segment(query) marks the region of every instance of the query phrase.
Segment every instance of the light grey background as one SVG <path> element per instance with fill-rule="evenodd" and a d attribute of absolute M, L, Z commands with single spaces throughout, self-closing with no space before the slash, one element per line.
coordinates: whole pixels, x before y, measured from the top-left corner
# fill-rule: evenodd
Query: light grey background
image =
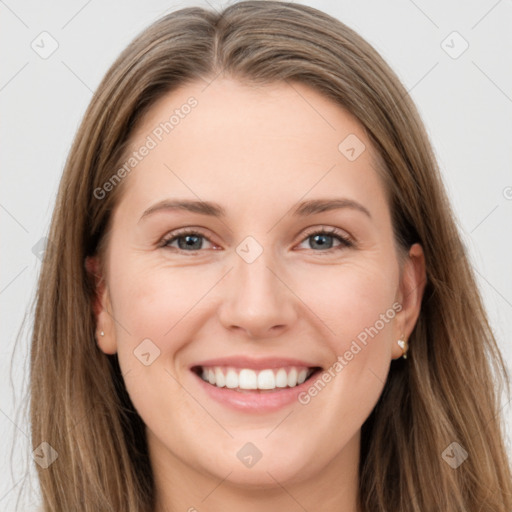
<path fill-rule="evenodd" d="M 0 404 L 0 509 L 10 511 L 31 457 L 28 425 L 20 409 L 23 404 L 22 383 L 28 376 L 28 343 L 31 320 L 20 340 L 16 338 L 23 316 L 34 293 L 40 262 L 32 250 L 47 232 L 61 172 L 75 132 L 95 88 L 115 58 L 137 33 L 165 13 L 191 4 L 221 9 L 222 2 L 124 1 L 74 0 L 49 2 L 0 0 L 2 65 L 0 78 L 1 134 L 2 142 L 0 204 L 1 247 L 0 292 L 1 313 Z M 512 0 L 449 1 L 439 0 L 350 1 L 312 0 L 304 3 L 325 11 L 355 29 L 378 50 L 398 74 L 418 106 L 430 136 L 472 261 L 492 324 L 507 361 L 512 369 L 512 268 L 509 257 L 512 252 Z M 30 45 L 39 46 L 41 52 L 51 48 L 51 38 L 39 35 L 46 30 L 58 44 L 57 50 L 44 60 Z M 512 406 L 503 400 L 509 439 L 512 434 Z M 9 369 L 15 344 L 13 383 L 9 379 Z M 30 502 L 20 509 L 30 511 Z M 13 433 L 18 441 L 13 448 Z M 467 41 L 468 49 L 460 55 Z"/>

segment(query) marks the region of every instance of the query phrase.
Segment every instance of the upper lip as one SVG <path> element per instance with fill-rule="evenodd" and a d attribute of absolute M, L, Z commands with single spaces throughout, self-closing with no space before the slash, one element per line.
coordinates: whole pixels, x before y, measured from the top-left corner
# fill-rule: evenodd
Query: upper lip
<path fill-rule="evenodd" d="M 208 367 L 221 366 L 239 368 L 244 368 L 257 370 L 278 368 L 290 366 L 313 368 L 320 367 L 320 365 L 302 360 L 292 358 L 274 357 L 256 358 L 240 355 L 206 360 L 198 362 L 190 366 L 190 369 L 201 366 L 202 367 Z"/>

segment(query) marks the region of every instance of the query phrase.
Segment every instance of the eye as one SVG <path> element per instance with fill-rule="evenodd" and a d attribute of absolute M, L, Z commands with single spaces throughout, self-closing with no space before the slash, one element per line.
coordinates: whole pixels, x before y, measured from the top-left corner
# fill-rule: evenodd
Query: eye
<path fill-rule="evenodd" d="M 203 249 L 203 241 L 206 240 L 211 243 L 204 235 L 192 229 L 185 229 L 180 231 L 172 233 L 171 235 L 163 239 L 160 245 L 162 247 L 171 247 L 183 251 L 192 252 L 196 252 L 201 249 Z M 177 246 L 172 244 L 177 243 Z"/>
<path fill-rule="evenodd" d="M 354 246 L 353 242 L 345 235 L 341 234 L 341 232 L 334 228 L 329 229 L 323 229 L 310 232 L 301 244 L 308 242 L 310 243 L 310 248 L 316 251 L 325 252 L 342 249 Z M 338 245 L 334 245 L 335 241 L 337 241 Z"/>
<path fill-rule="evenodd" d="M 311 248 L 316 252 L 330 252 L 333 250 L 338 250 L 354 246 L 354 244 L 350 239 L 335 228 L 329 229 L 319 229 L 308 232 L 306 238 L 300 243 L 310 242 Z M 213 245 L 206 236 L 193 229 L 184 229 L 177 232 L 171 233 L 161 241 L 160 247 L 167 248 L 173 248 L 185 252 L 193 253 L 205 248 L 204 243 L 205 239 L 208 243 Z"/>

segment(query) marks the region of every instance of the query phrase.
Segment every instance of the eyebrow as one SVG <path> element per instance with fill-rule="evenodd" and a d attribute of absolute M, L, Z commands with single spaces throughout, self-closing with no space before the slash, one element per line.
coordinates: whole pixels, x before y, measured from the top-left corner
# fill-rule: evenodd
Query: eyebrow
<path fill-rule="evenodd" d="M 164 200 L 159 202 L 145 210 L 139 221 L 155 212 L 164 211 L 182 210 L 218 218 L 222 218 L 226 216 L 226 211 L 222 206 L 217 203 L 207 201 L 178 199 L 179 200 Z M 337 209 L 350 208 L 362 212 L 371 219 L 371 215 L 368 209 L 359 203 L 353 200 L 344 198 L 335 198 L 333 199 L 316 199 L 301 202 L 291 213 L 295 216 L 303 217 Z"/>
<path fill-rule="evenodd" d="M 305 201 L 299 204 L 297 208 L 293 212 L 294 215 L 301 216 L 306 216 L 315 214 L 336 209 L 340 209 L 347 208 L 354 209 L 363 213 L 371 219 L 371 215 L 368 209 L 359 203 L 353 200 L 344 198 L 336 198 L 334 199 L 320 199 Z"/>
<path fill-rule="evenodd" d="M 204 201 L 188 200 L 178 200 L 164 200 L 159 202 L 145 210 L 140 219 L 139 222 L 144 218 L 156 212 L 165 211 L 182 210 L 215 217 L 225 217 L 225 209 L 216 203 Z"/>

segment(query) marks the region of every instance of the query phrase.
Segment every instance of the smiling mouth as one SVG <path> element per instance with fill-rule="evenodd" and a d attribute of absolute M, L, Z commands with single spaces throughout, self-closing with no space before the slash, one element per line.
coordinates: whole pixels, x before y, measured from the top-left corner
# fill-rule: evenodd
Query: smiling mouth
<path fill-rule="evenodd" d="M 243 393 L 256 393 L 277 392 L 296 387 L 309 380 L 317 374 L 322 371 L 322 367 L 305 367 L 291 366 L 279 368 L 256 370 L 248 368 L 238 368 L 226 366 L 214 366 L 208 367 L 197 366 L 190 368 L 194 373 L 205 382 L 217 388 L 224 388 Z"/>

